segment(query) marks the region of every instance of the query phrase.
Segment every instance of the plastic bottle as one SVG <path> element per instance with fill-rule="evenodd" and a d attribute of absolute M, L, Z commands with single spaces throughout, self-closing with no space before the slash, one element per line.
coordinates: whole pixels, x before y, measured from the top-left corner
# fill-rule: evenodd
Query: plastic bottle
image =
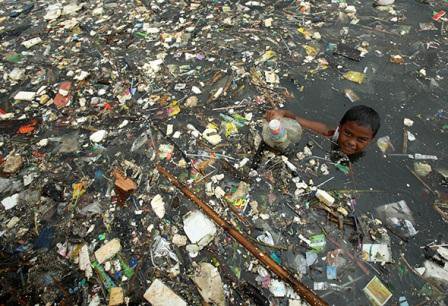
<path fill-rule="evenodd" d="M 335 202 L 335 198 L 330 195 L 330 194 L 323 190 L 319 189 L 318 188 L 315 195 L 320 201 L 328 206 L 330 206 Z"/>
<path fill-rule="evenodd" d="M 269 122 L 265 121 L 263 124 L 263 128 L 262 135 L 264 142 L 268 145 L 273 148 L 284 152 L 287 148 L 296 143 L 299 142 L 302 136 L 302 128 L 299 123 L 295 120 L 288 118 L 282 118 L 274 119 Z"/>

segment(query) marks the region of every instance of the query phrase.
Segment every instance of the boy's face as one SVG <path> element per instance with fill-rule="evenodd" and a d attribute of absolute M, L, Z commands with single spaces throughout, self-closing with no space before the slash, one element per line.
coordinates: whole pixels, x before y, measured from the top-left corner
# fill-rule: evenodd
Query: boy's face
<path fill-rule="evenodd" d="M 364 150 L 372 140 L 374 137 L 373 132 L 370 127 L 361 125 L 354 121 L 348 121 L 338 127 L 340 130 L 338 140 L 338 144 L 341 151 L 348 155 L 352 155 L 360 152 Z"/>

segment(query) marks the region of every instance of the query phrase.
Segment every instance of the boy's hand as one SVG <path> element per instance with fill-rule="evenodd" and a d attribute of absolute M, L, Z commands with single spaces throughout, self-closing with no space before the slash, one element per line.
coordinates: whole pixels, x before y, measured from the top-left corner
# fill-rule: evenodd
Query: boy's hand
<path fill-rule="evenodd" d="M 266 112 L 265 117 L 265 118 L 268 122 L 276 118 L 281 118 L 285 116 L 285 110 L 270 110 Z"/>

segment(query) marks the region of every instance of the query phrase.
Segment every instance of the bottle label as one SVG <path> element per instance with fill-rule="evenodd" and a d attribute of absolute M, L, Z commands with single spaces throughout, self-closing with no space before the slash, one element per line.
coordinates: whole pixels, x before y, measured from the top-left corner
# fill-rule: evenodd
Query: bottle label
<path fill-rule="evenodd" d="M 283 142 L 287 140 L 287 136 L 286 129 L 285 129 L 281 127 L 279 132 L 275 134 L 273 133 L 271 133 L 271 137 L 273 141 L 278 142 Z"/>

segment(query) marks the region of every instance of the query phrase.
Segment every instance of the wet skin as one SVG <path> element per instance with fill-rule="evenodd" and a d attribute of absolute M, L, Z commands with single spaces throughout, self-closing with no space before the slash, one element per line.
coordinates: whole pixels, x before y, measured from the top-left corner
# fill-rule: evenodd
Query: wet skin
<path fill-rule="evenodd" d="M 362 152 L 369 144 L 372 140 L 374 136 L 373 132 L 370 127 L 361 125 L 354 121 L 348 121 L 340 126 L 339 130 L 338 144 L 342 152 L 348 155 L 356 154 Z"/>

